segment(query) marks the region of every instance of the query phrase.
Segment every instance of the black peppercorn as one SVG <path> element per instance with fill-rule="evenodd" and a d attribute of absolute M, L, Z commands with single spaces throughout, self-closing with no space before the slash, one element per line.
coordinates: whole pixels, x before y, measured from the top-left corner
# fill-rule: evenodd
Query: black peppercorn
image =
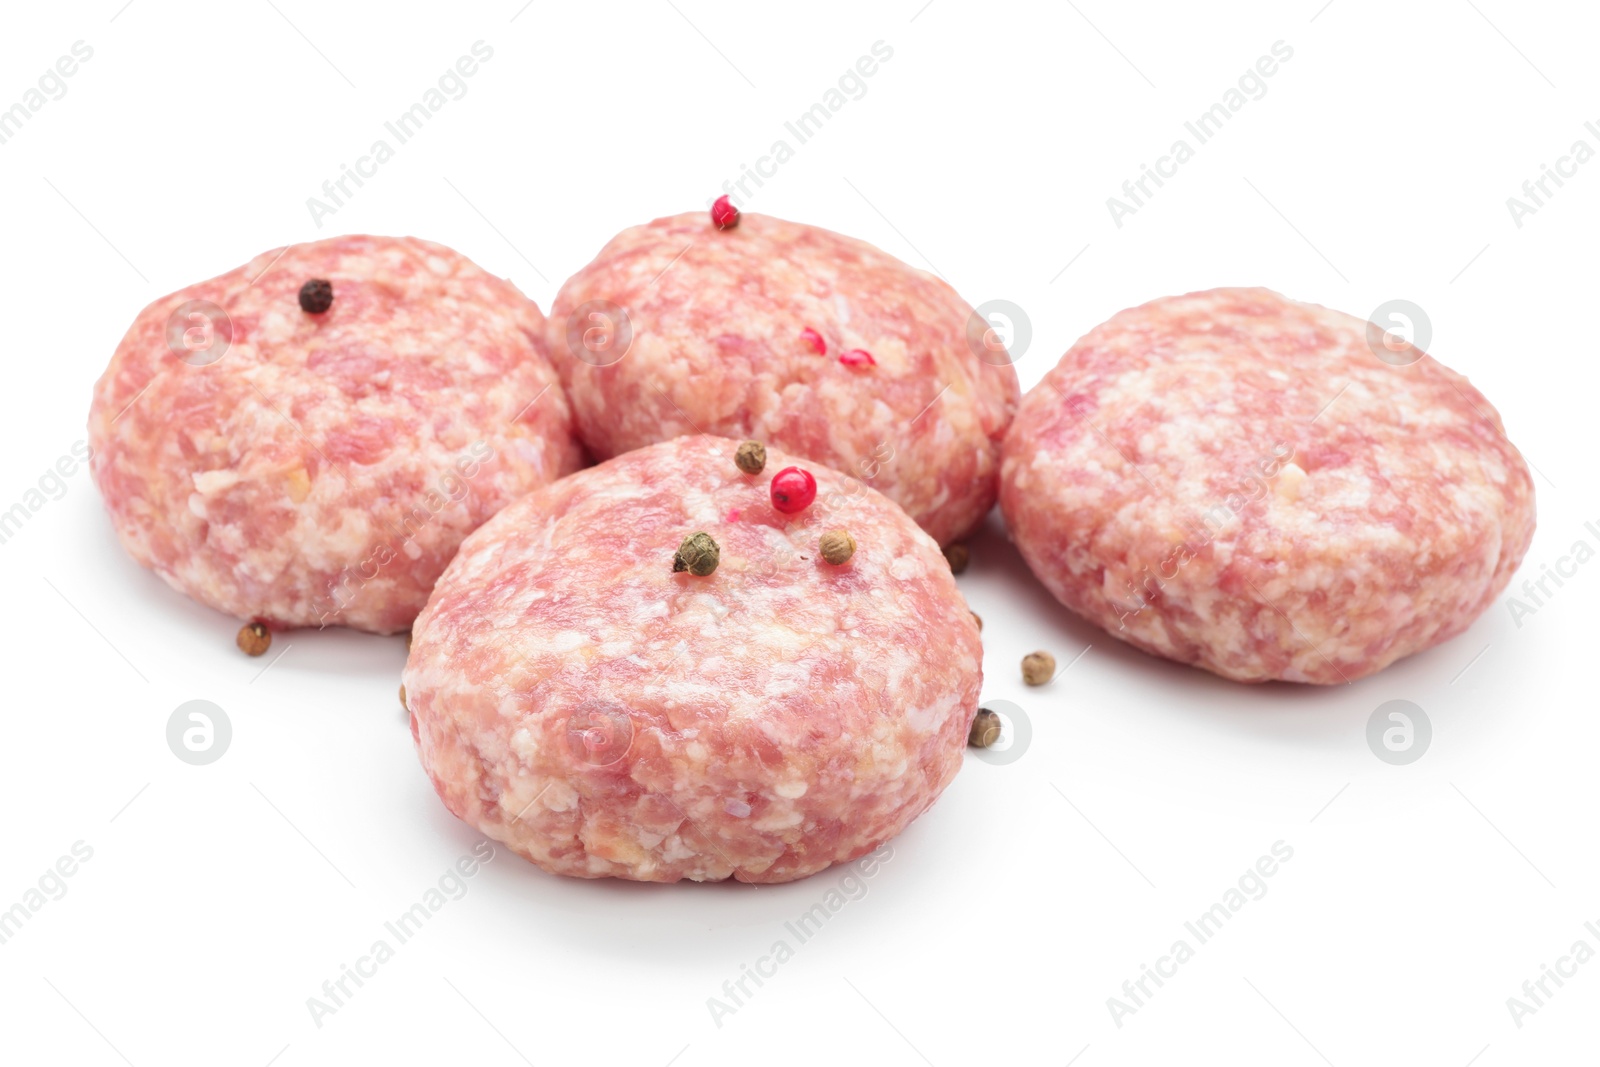
<path fill-rule="evenodd" d="M 304 311 L 311 314 L 322 314 L 329 310 L 333 301 L 333 289 L 330 281 L 326 279 L 311 279 L 304 283 L 299 292 L 299 304 Z"/>

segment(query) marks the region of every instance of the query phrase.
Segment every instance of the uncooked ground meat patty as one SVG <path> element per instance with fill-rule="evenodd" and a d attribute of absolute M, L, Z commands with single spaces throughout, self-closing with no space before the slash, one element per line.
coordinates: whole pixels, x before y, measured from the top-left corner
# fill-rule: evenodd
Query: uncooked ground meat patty
<path fill-rule="evenodd" d="M 543 319 L 537 307 L 514 287 L 445 247 L 411 238 L 346 236 L 265 253 L 237 270 L 162 298 L 139 314 L 96 387 L 89 428 L 94 474 L 122 542 L 135 559 L 196 600 L 234 616 L 280 627 L 335 624 L 383 633 L 407 628 L 463 537 L 514 497 L 577 468 L 581 460 L 564 395 L 543 351 Z M 301 309 L 299 290 L 312 278 L 332 281 L 333 305 L 320 315 Z"/>
<path fill-rule="evenodd" d="M 549 318 L 550 350 L 571 396 L 579 434 L 599 459 L 669 438 L 695 432 L 757 438 L 866 481 L 899 504 L 940 543 L 951 541 L 973 527 L 995 502 L 1000 441 L 1020 398 L 1016 374 L 1003 352 L 981 359 L 968 339 L 973 310 L 946 283 L 861 242 L 827 230 L 747 213 L 736 228 L 719 232 L 703 211 L 661 219 L 623 231 L 560 290 Z M 606 305 L 625 308 L 632 345 L 618 358 L 627 337 L 608 330 Z M 857 349 L 869 352 L 876 365 L 842 363 L 839 356 Z"/>
<path fill-rule="evenodd" d="M 736 441 L 696 434 L 629 453 L 522 497 L 466 540 L 419 618 L 403 680 L 421 760 L 450 811 L 549 871 L 571 876 L 784 882 L 861 855 L 896 834 L 930 805 L 958 770 L 982 681 L 978 630 L 935 543 L 886 498 L 817 465 L 818 497 L 805 513 L 785 517 L 768 501 L 770 474 L 798 460 L 770 449 L 767 472 L 752 478 L 735 467 Z M 672 570 L 680 541 L 700 530 L 720 545 L 720 565 L 707 577 Z M 818 558 L 819 535 L 847 527 L 859 546 L 847 564 L 833 566 Z"/>
<path fill-rule="evenodd" d="M 1000 500 L 1012 537 L 1035 574 L 1066 606 L 1139 648 L 1241 681 L 1283 680 L 1324 684 L 1351 681 L 1462 632 L 1505 586 L 1532 539 L 1535 495 L 1527 468 L 1488 401 L 1461 376 L 1411 348 L 1402 367 L 1375 357 L 1361 319 L 1259 289 L 1224 289 L 1159 300 L 1122 312 L 1081 339 L 1025 400 L 1006 441 Z"/>

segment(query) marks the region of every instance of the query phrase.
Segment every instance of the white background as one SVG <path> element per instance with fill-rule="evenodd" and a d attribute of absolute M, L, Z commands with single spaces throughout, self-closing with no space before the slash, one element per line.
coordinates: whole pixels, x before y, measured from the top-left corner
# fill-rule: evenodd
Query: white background
<path fill-rule="evenodd" d="M 1600 920 L 1595 834 L 1594 610 L 1600 564 L 1591 561 L 1518 627 L 1504 597 L 1464 636 L 1347 687 L 1240 686 L 1136 653 L 1066 614 L 1031 579 L 992 521 L 960 585 L 986 621 L 986 697 L 1018 701 L 1034 727 L 1031 748 L 1005 767 L 974 760 L 871 881 L 719 1028 L 705 1004 L 839 881 L 836 871 L 783 887 L 560 881 L 503 852 L 339 1011 L 316 1027 L 305 1005 L 479 838 L 445 812 L 419 768 L 395 693 L 404 641 L 340 632 L 280 635 L 269 667 L 233 649 L 234 622 L 186 601 L 125 557 L 82 470 L 0 550 L 7 680 L 0 909 L 17 902 L 80 839 L 94 855 L 0 952 L 0 1060 L 89 1064 L 577 1063 L 696 1064 L 1540 1064 L 1593 1062 L 1600 961 L 1587 964 L 1518 1029 L 1505 1002 Z M 452 245 L 548 305 L 557 287 L 621 227 L 707 203 L 880 39 L 894 55 L 748 206 L 856 235 L 947 277 L 970 302 L 1006 298 L 1028 309 L 1034 337 L 1018 368 L 1028 387 L 1075 338 L 1126 305 L 1221 284 L 1257 284 L 1362 315 L 1395 297 L 1427 309 L 1436 356 L 1484 389 L 1537 473 L 1539 531 L 1517 583 L 1600 533 L 1593 464 L 1598 160 L 1516 227 L 1505 202 L 1600 119 L 1592 8 L 1498 0 L 1196 4 L 831 3 L 441 4 L 95 2 L 17 6 L 0 38 L 0 106 L 8 106 L 79 39 L 95 54 L 0 152 L 9 383 L 0 430 L 0 511 L 16 502 L 83 436 L 91 385 L 141 306 L 277 245 L 345 231 L 420 235 Z M 495 53 L 451 103 L 319 231 L 304 204 L 481 38 Z M 1281 39 L 1294 57 L 1139 213 L 1114 225 L 1105 203 Z M 1227 927 L 1118 1028 L 1106 1005 L 1280 839 L 1295 853 Z M 181 764 L 164 741 L 168 715 L 196 697 L 221 704 L 234 725 L 231 749 L 210 767 Z M 1433 745 L 1409 767 L 1381 763 L 1363 737 L 1374 708 L 1401 697 L 1426 709 Z M 1093 646 L 1046 689 L 1021 686 L 1019 657 L 1045 647 L 1064 665 Z"/>

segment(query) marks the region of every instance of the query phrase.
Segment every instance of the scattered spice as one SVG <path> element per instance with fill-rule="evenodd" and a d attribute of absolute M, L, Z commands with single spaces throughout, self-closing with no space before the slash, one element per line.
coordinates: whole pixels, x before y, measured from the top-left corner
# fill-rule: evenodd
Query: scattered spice
<path fill-rule="evenodd" d="M 968 744 L 973 747 L 982 748 L 990 747 L 999 739 L 1003 724 L 997 713 L 987 708 L 980 708 L 969 731 Z"/>
<path fill-rule="evenodd" d="M 703 577 L 710 575 L 716 570 L 720 561 L 720 549 L 714 540 L 704 531 L 694 533 L 684 540 L 675 554 L 672 568 L 674 573 L 686 571 L 696 576 Z"/>
<path fill-rule="evenodd" d="M 251 622 L 241 627 L 236 637 L 236 643 L 239 649 L 253 658 L 264 654 L 270 647 L 272 640 L 271 633 L 262 622 Z"/>
<path fill-rule="evenodd" d="M 740 470 L 749 475 L 757 475 L 761 473 L 766 463 L 766 449 L 762 443 L 754 440 L 747 440 L 739 446 L 735 457 L 735 461 Z"/>
<path fill-rule="evenodd" d="M 852 349 L 842 353 L 838 358 L 840 363 L 852 367 L 875 366 L 876 362 L 873 356 L 867 351 L 863 349 Z"/>
<path fill-rule="evenodd" d="M 791 514 L 804 510 L 815 500 L 817 488 L 814 477 L 802 468 L 791 466 L 781 470 L 774 476 L 770 485 L 770 495 L 773 506 L 780 512 Z"/>
<path fill-rule="evenodd" d="M 1038 686 L 1046 684 L 1053 678 L 1056 668 L 1056 661 L 1052 655 L 1043 651 L 1036 651 L 1024 657 L 1021 664 L 1023 680 L 1028 686 Z"/>
<path fill-rule="evenodd" d="M 303 311 L 312 314 L 322 314 L 329 310 L 333 301 L 333 289 L 330 281 L 326 279 L 311 279 L 304 283 L 299 292 L 299 303 Z"/>
<path fill-rule="evenodd" d="M 711 208 L 711 219 L 717 229 L 724 230 L 736 227 L 740 220 L 740 213 L 732 204 L 729 196 L 725 195 L 716 199 Z"/>
<path fill-rule="evenodd" d="M 942 550 L 953 574 L 959 575 L 967 569 L 970 558 L 969 550 L 964 543 L 953 543 Z"/>
<path fill-rule="evenodd" d="M 823 337 L 814 328 L 806 327 L 800 332 L 800 337 L 817 355 L 825 355 L 827 351 L 827 346 Z"/>
<path fill-rule="evenodd" d="M 831 565 L 842 565 L 851 559 L 856 549 L 856 543 L 849 531 L 838 529 L 822 534 L 819 547 L 824 561 Z"/>
<path fill-rule="evenodd" d="M 970 612 L 972 618 L 981 634 L 983 627 L 983 622 L 980 616 L 975 612 Z"/>

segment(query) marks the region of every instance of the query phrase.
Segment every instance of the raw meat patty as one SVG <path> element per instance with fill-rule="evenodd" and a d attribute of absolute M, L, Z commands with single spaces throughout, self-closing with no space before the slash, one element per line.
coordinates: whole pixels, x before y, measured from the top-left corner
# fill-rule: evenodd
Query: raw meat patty
<path fill-rule="evenodd" d="M 930 805 L 957 772 L 979 697 L 982 650 L 975 624 L 934 541 L 880 494 L 815 464 L 818 498 L 805 513 L 785 517 L 769 504 L 769 477 L 796 459 L 772 449 L 763 475 L 745 476 L 734 465 L 737 441 L 696 434 L 634 451 L 541 489 L 512 504 L 465 541 L 418 620 L 403 681 L 422 763 L 450 811 L 547 870 L 574 877 L 783 883 L 859 856 L 896 834 Z M 720 545 L 720 566 L 706 577 L 672 571 L 680 541 L 699 530 Z M 818 536 L 844 526 L 859 544 L 851 561 L 834 567 L 818 558 Z"/>
<path fill-rule="evenodd" d="M 1019 402 L 1018 378 L 1003 350 L 982 360 L 968 338 L 974 311 L 942 280 L 908 266 L 872 246 L 827 230 L 747 213 L 736 228 L 719 232 L 704 211 L 659 220 L 623 231 L 561 289 L 549 319 L 550 350 L 571 397 L 579 433 L 597 458 L 608 458 L 647 444 L 694 432 L 759 439 L 866 481 L 900 505 L 941 544 L 973 528 L 994 503 L 1001 440 Z M 856 348 L 869 352 L 876 365 L 846 365 L 839 356 Z M 627 311 L 623 332 L 607 328 L 608 306 Z M 827 354 L 801 336 L 805 329 L 817 331 Z"/>
<path fill-rule="evenodd" d="M 566 401 L 543 349 L 543 316 L 516 288 L 443 246 L 409 238 L 345 236 L 264 253 L 245 266 L 158 300 L 139 314 L 96 387 L 89 427 L 93 471 L 121 541 L 134 558 L 190 597 L 228 614 L 281 627 L 337 624 L 382 633 L 407 629 L 463 537 L 510 500 L 577 468 L 581 460 Z M 333 283 L 332 307 L 320 315 L 303 311 L 297 298 L 304 282 L 320 278 Z"/>
<path fill-rule="evenodd" d="M 1323 684 L 1349 682 L 1462 632 L 1505 586 L 1532 539 L 1535 500 L 1528 470 L 1489 402 L 1463 378 L 1411 347 L 1389 362 L 1374 355 L 1363 320 L 1260 289 L 1224 289 L 1162 299 L 1122 312 L 1081 339 L 1025 400 L 1005 444 L 1001 501 L 1011 535 L 1034 573 L 1066 606 L 1136 647 L 1241 681 L 1282 680 Z"/>

